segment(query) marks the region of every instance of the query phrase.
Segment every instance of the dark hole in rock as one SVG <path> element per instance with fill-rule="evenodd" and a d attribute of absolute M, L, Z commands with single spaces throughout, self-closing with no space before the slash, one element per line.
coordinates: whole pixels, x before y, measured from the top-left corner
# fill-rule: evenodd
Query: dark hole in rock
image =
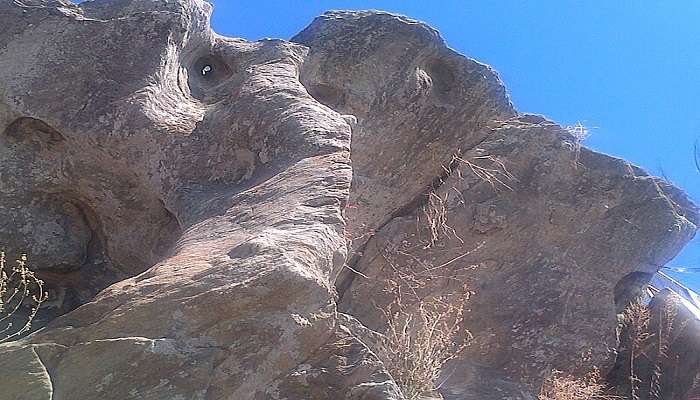
<path fill-rule="evenodd" d="M 214 55 L 208 55 L 199 58 L 190 66 L 188 76 L 189 76 L 188 83 L 192 95 L 196 98 L 205 101 L 213 99 L 214 93 L 210 93 L 213 89 L 230 78 L 234 72 L 233 68 L 221 57 Z"/>
<path fill-rule="evenodd" d="M 8 137 L 17 142 L 27 142 L 36 150 L 47 149 L 51 149 L 65 141 L 64 136 L 52 127 L 40 120 L 28 117 L 23 117 L 15 120 L 6 128 L 5 133 Z"/>
<path fill-rule="evenodd" d="M 614 289 L 614 299 L 616 311 L 619 315 L 632 302 L 643 298 L 645 294 L 645 289 L 654 274 L 645 272 L 635 271 L 624 276 L 616 285 Z"/>
<path fill-rule="evenodd" d="M 154 242 L 155 248 L 151 249 L 153 256 L 159 258 L 149 260 L 146 264 L 139 266 L 127 266 L 117 265 L 110 257 L 106 248 L 106 238 L 97 215 L 91 208 L 83 204 L 73 202 L 74 206 L 80 210 L 80 216 L 89 227 L 91 234 L 86 245 L 87 254 L 82 262 L 47 265 L 31 263 L 30 267 L 43 282 L 43 289 L 48 295 L 47 299 L 41 304 L 28 334 L 45 326 L 56 318 L 68 313 L 91 301 L 103 290 L 113 284 L 145 271 L 168 253 L 181 233 L 181 228 L 175 217 L 165 208 L 159 211 L 163 214 L 160 221 L 162 225 L 158 236 Z M 28 302 L 12 319 L 15 324 L 24 323 L 31 312 L 31 307 L 36 303 Z"/>
<path fill-rule="evenodd" d="M 57 317 L 67 313 L 92 300 L 97 293 L 111 284 L 127 277 L 115 269 L 108 260 L 104 250 L 104 238 L 95 212 L 83 202 L 68 194 L 50 194 L 35 205 L 22 208 L 32 217 L 22 224 L 29 223 L 34 229 L 19 240 L 10 240 L 6 244 L 17 251 L 28 252 L 28 267 L 42 283 L 41 292 L 48 296 L 39 306 L 35 317 L 27 334 L 41 328 Z M 37 304 L 31 297 L 40 295 L 38 287 L 34 287 L 19 309 L 11 316 L 10 321 L 14 327 L 23 326 Z M 14 260 L 18 254 L 10 254 L 7 259 Z M 21 215 L 12 223 L 19 223 L 23 219 Z M 38 207 L 46 212 L 36 211 Z M 0 330 L 6 327 L 0 323 Z M 47 226 L 53 228 L 47 232 Z"/>
<path fill-rule="evenodd" d="M 455 74 L 452 66 L 448 65 L 444 60 L 436 59 L 432 59 L 427 62 L 424 70 L 430 77 L 432 81 L 434 94 L 440 99 L 443 99 L 449 96 L 455 84 Z"/>
<path fill-rule="evenodd" d="M 309 87 L 308 91 L 311 96 L 319 102 L 331 108 L 335 109 L 341 107 L 344 103 L 344 95 L 342 90 L 330 85 L 319 83 L 318 84 L 314 84 Z"/>
<path fill-rule="evenodd" d="M 80 187 L 51 187 L 52 194 L 43 192 L 47 187 L 37 187 L 30 181 L 18 181 L 22 190 L 4 191 L 0 181 L 0 207 L 4 217 L 9 222 L 0 226 L 0 247 L 9 251 L 7 258 L 14 262 L 20 252 L 28 253 L 28 266 L 43 283 L 43 289 L 49 296 L 40 306 L 27 334 L 43 327 L 53 320 L 93 300 L 97 294 L 112 284 L 143 272 L 163 258 L 172 248 L 182 231 L 179 222 L 162 201 L 144 200 L 149 206 L 139 210 L 148 210 L 144 217 L 153 224 L 151 230 L 145 230 L 140 241 L 144 246 L 136 251 L 145 256 L 130 264 L 117 261 L 114 253 L 121 252 L 125 254 L 134 253 L 133 242 L 124 242 L 116 231 L 102 225 L 104 215 L 100 215 L 94 198 L 82 196 Z M 18 327 L 23 327 L 36 304 L 30 296 L 7 321 Z M 42 134 L 26 131 L 26 135 L 35 138 Z M 17 174 L 24 177 L 22 170 L 18 170 Z M 0 323 L 0 331 L 7 325 Z M 14 129 L 12 133 L 17 134 L 20 130 Z"/>

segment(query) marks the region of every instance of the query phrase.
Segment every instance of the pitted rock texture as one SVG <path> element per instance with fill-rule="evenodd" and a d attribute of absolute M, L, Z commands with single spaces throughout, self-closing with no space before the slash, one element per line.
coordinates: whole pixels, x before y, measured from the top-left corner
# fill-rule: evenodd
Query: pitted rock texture
<path fill-rule="evenodd" d="M 27 0 L 0 3 L 0 214 L 0 242 L 10 249 L 27 249 L 51 292 L 62 294 L 40 316 L 42 329 L 19 341 L 0 346 L 0 386 L 32 386 L 28 393 L 0 392 L 0 399 L 247 399 L 402 399 L 401 393 L 372 348 L 365 326 L 382 331 L 382 319 L 375 306 L 389 302 L 382 285 L 391 274 L 433 272 L 427 294 L 473 291 L 463 324 L 476 336 L 472 346 L 453 365 L 442 395 L 454 399 L 527 397 L 551 366 L 574 372 L 608 361 L 607 346 L 614 345 L 615 312 L 635 294 L 641 274 L 653 273 L 693 236 L 698 219 L 696 208 L 678 190 L 623 161 L 586 150 L 566 131 L 542 117 L 517 115 L 495 71 L 448 49 L 434 29 L 407 18 L 379 12 L 328 12 L 291 40 L 248 41 L 218 36 L 208 26 L 212 7 L 202 0 L 94 0 L 77 5 L 64 0 Z"/>

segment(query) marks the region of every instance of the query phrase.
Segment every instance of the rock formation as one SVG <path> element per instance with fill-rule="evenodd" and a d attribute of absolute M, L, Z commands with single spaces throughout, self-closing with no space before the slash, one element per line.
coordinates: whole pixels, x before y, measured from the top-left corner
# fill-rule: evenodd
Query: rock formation
<path fill-rule="evenodd" d="M 550 368 L 574 372 L 611 365 L 608 349 L 615 346 L 616 314 L 648 276 L 673 257 L 694 234 L 699 218 L 697 209 L 679 190 L 624 161 L 586 150 L 571 133 L 542 117 L 517 114 L 494 70 L 449 49 L 434 29 L 407 18 L 379 12 L 328 12 L 292 39 L 250 42 L 216 35 L 208 25 L 212 7 L 203 0 L 93 0 L 77 5 L 65 0 L 17 0 L 0 2 L 0 242 L 8 249 L 27 251 L 50 291 L 62 294 L 52 308 L 40 312 L 41 329 L 21 340 L 0 346 L 0 399 L 402 399 L 400 391 L 372 349 L 367 328 L 382 330 L 383 318 L 377 308 L 391 301 L 382 286 L 390 277 L 434 272 L 420 291 L 433 294 L 473 291 L 463 321 L 475 339 L 446 372 L 445 399 L 463 399 L 528 398 Z"/>

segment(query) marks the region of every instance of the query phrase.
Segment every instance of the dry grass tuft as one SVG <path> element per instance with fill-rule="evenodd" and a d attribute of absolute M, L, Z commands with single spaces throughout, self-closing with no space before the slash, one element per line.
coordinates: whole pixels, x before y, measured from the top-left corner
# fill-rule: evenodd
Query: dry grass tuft
<path fill-rule="evenodd" d="M 387 309 L 382 310 L 387 320 L 387 328 L 377 346 L 377 352 L 407 400 L 416 400 L 439 389 L 439 381 L 440 373 L 445 363 L 457 357 L 466 346 L 470 337 L 461 341 L 457 339 L 463 335 L 461 327 L 463 308 L 463 304 L 455 304 L 444 296 L 421 300 L 418 305 L 409 307 L 398 297 Z"/>
<path fill-rule="evenodd" d="M 583 125 L 580 121 L 573 125 L 564 127 L 564 129 L 572 135 L 578 143 L 582 142 L 590 136 L 590 129 Z"/>
<path fill-rule="evenodd" d="M 654 335 L 649 329 L 651 318 L 651 313 L 649 308 L 641 302 L 637 301 L 630 304 L 625 310 L 623 314 L 623 323 L 630 341 L 629 358 L 629 372 L 630 394 L 632 400 L 639 400 L 639 388 L 640 380 L 635 372 L 635 362 L 642 353 L 643 344 Z"/>
<path fill-rule="evenodd" d="M 459 179 L 463 179 L 462 172 L 456 165 L 466 165 L 473 174 L 480 180 L 489 184 L 495 192 L 499 192 L 503 189 L 514 190 L 508 183 L 518 180 L 507 169 L 503 161 L 492 155 L 482 155 L 464 158 L 457 154 L 453 154 L 452 159 L 448 166 L 442 165 L 443 169 L 447 175 L 454 173 L 458 174 Z M 463 240 L 459 236 L 454 228 L 448 226 L 448 193 L 438 194 L 437 190 L 433 189 L 427 194 L 427 198 L 421 210 L 426 221 L 417 220 L 418 225 L 424 222 L 429 232 L 429 238 L 425 242 L 424 248 L 431 248 L 444 236 L 452 236 L 463 244 Z M 459 190 L 452 188 L 461 196 Z"/>
<path fill-rule="evenodd" d="M 575 166 L 578 166 L 579 162 L 580 152 L 582 147 L 582 143 L 589 137 L 591 132 L 589 128 L 585 126 L 579 121 L 574 125 L 563 127 L 569 134 L 573 136 L 574 141 L 575 161 Z"/>
<path fill-rule="evenodd" d="M 434 191 L 431 191 L 425 204 L 423 205 L 422 210 L 429 233 L 429 238 L 425 242 L 424 248 L 431 248 L 441 239 L 442 235 L 448 236 L 452 236 L 463 243 L 461 239 L 457 234 L 456 230 L 448 225 L 448 218 L 447 195 L 446 193 L 443 198 Z"/>
<path fill-rule="evenodd" d="M 489 155 L 474 156 L 469 159 L 463 158 L 455 154 L 452 159 L 467 166 L 475 176 L 491 185 L 494 191 L 498 192 L 503 188 L 513 192 L 513 188 L 506 182 L 517 181 L 517 179 L 509 172 L 503 162 L 495 156 Z M 479 165 L 484 163 L 488 164 L 488 166 Z"/>
<path fill-rule="evenodd" d="M 27 264 L 27 257 L 23 254 L 12 267 L 7 265 L 4 251 L 0 253 L 0 343 L 16 339 L 31 329 L 31 325 L 42 303 L 47 300 L 48 294 L 43 287 L 43 281 L 37 278 L 34 272 L 30 270 Z M 28 307 L 29 311 L 25 322 L 18 327 L 11 320 Z"/>
<path fill-rule="evenodd" d="M 658 328 L 656 334 L 658 340 L 657 347 L 657 352 L 654 365 L 654 372 L 651 377 L 650 386 L 650 398 L 656 399 L 660 399 L 661 391 L 661 378 L 663 374 L 663 369 L 661 365 L 663 359 L 667 358 L 668 351 L 671 345 L 673 328 L 674 322 L 677 315 L 677 310 L 668 302 L 664 307 L 659 316 Z"/>
<path fill-rule="evenodd" d="M 384 281 L 384 291 L 389 294 L 392 301 L 384 307 L 378 307 L 384 317 L 386 325 L 375 348 L 376 352 L 399 387 L 407 400 L 415 400 L 435 393 L 440 388 L 439 377 L 444 364 L 460 355 L 471 339 L 471 335 L 462 325 L 464 308 L 472 293 L 468 289 L 468 285 L 455 277 L 446 270 L 450 262 L 438 266 L 426 265 L 397 267 L 393 251 L 382 255 L 394 273 Z M 435 294 L 435 285 L 439 282 L 451 282 L 457 285 L 454 290 L 445 291 L 443 286 L 440 296 Z M 476 249 L 464 254 L 471 254 Z M 399 251 L 404 256 L 410 255 Z"/>
<path fill-rule="evenodd" d="M 576 378 L 558 371 L 553 371 L 541 388 L 538 400 L 605 400 L 620 399 L 616 396 L 606 394 L 606 386 L 602 382 L 599 371 L 594 370 L 583 378 Z"/>
<path fill-rule="evenodd" d="M 483 247 L 482 243 L 475 248 L 436 266 L 411 254 L 409 249 L 387 248 L 382 254 L 393 273 L 384 282 L 386 292 L 390 294 L 392 300 L 388 305 L 379 307 L 386 324 L 374 349 L 407 400 L 415 400 L 436 394 L 441 385 L 439 381 L 443 366 L 460 355 L 473 337 L 463 325 L 464 306 L 472 294 L 467 284 L 455 273 L 464 267 L 456 267 L 455 263 Z M 415 216 L 418 229 L 418 247 L 431 248 L 446 237 L 453 237 L 463 245 L 463 241 L 448 223 L 448 193 L 441 193 L 434 185 L 422 205 L 422 214 Z M 448 167 L 442 166 L 447 176 L 455 172 L 462 178 L 461 170 L 456 165 L 466 165 L 475 176 L 490 185 L 497 193 L 503 189 L 513 190 L 508 183 L 517 180 L 506 168 L 504 163 L 496 157 L 487 155 L 465 158 L 455 154 Z M 398 267 L 395 261 L 396 255 L 401 255 L 407 262 Z M 424 227 L 428 232 L 428 238 L 420 239 L 420 232 Z M 439 184 L 445 184 L 444 177 Z"/>

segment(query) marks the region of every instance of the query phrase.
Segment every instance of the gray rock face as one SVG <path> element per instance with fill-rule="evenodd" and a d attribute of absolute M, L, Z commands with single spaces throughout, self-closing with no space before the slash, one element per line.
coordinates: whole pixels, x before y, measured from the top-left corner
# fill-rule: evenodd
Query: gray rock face
<path fill-rule="evenodd" d="M 32 387 L 25 393 L 0 392 L 0 399 L 297 399 L 402 399 L 402 394 L 361 334 L 366 328 L 381 329 L 384 322 L 374 306 L 389 303 L 382 284 L 395 273 L 430 274 L 430 284 L 419 289 L 429 295 L 474 290 L 463 324 L 476 336 L 473 345 L 454 364 L 443 396 L 454 399 L 501 398 L 497 387 L 525 398 L 550 366 L 574 372 L 607 362 L 606 346 L 614 344 L 615 312 L 634 291 L 632 275 L 654 272 L 693 236 L 698 219 L 697 209 L 678 190 L 622 161 L 583 149 L 568 132 L 541 117 L 517 115 L 494 71 L 447 48 L 435 30 L 406 18 L 378 12 L 332 12 L 323 15 L 290 41 L 268 40 L 254 42 L 217 36 L 209 27 L 211 8 L 204 0 L 95 0 L 78 5 L 62 0 L 0 2 L 0 219 L 0 242 L 9 249 L 26 249 L 50 291 L 66 294 L 61 303 L 40 313 L 43 329 L 18 342 L 0 345 L 0 387 Z M 491 387 L 473 387 L 481 379 L 498 383 Z"/>
<path fill-rule="evenodd" d="M 357 316 L 371 328 L 380 328 L 383 323 L 382 314 L 376 309 L 392 300 L 382 296 L 382 284 L 398 270 L 408 275 L 423 274 L 430 277 L 430 286 L 421 288 L 424 293 L 451 293 L 465 284 L 474 291 L 464 322 L 474 336 L 473 344 L 464 352 L 463 359 L 478 366 L 501 369 L 512 379 L 523 380 L 536 386 L 549 368 L 580 373 L 594 366 L 607 367 L 610 359 L 609 349 L 615 348 L 616 311 L 624 305 L 625 292 L 634 292 L 634 288 L 626 286 L 627 276 L 643 272 L 653 272 L 669 260 L 693 234 L 697 217 L 692 208 L 681 208 L 686 201 L 663 183 L 622 161 L 577 148 L 571 137 L 559 127 L 529 116 L 507 121 L 489 129 L 488 138 L 461 158 L 479 163 L 482 168 L 496 170 L 504 165 L 511 175 L 492 185 L 476 175 L 477 169 L 460 163 L 433 193 L 445 204 L 447 225 L 455 232 L 445 234 L 436 245 L 425 248 L 430 234 L 425 212 L 419 209 L 404 217 L 395 218 L 371 239 L 362 257 L 354 268 L 368 278 L 357 276 L 341 298 L 340 310 Z"/>
<path fill-rule="evenodd" d="M 337 111 L 354 116 L 357 120 L 352 139 L 353 184 L 346 216 L 353 251 L 363 246 L 371 235 L 393 218 L 409 213 L 422 201 L 426 192 L 444 172 L 453 155 L 474 146 L 484 138 L 483 128 L 488 121 L 508 119 L 516 114 L 496 73 L 489 67 L 464 57 L 447 48 L 437 32 L 428 26 L 406 18 L 384 13 L 370 12 L 329 12 L 316 20 L 307 28 L 292 39 L 310 48 L 308 59 L 302 68 L 301 80 L 315 98 Z"/>
<path fill-rule="evenodd" d="M 209 29 L 210 6 L 202 1 L 92 1 L 79 6 L 66 2 L 0 3 L 0 39 L 2 210 L 3 221 L 12 220 L 1 237 L 8 247 L 29 248 L 40 256 L 34 261 L 53 274 L 55 287 L 66 283 L 59 271 L 79 271 L 71 285 L 90 292 L 81 308 L 51 322 L 45 329 L 18 344 L 3 348 L 2 358 L 11 357 L 16 364 L 2 375 L 3 385 L 25 381 L 28 368 L 43 364 L 43 372 L 33 375 L 44 384 L 46 399 L 175 399 L 252 398 L 267 390 L 267 384 L 297 367 L 330 338 L 336 328 L 332 279 L 345 260 L 342 211 L 348 194 L 351 176 L 349 155 L 350 127 L 342 117 L 311 98 L 297 78 L 308 49 L 283 41 L 248 42 L 220 37 Z M 25 229 L 20 236 L 9 230 Z"/>
<path fill-rule="evenodd" d="M 572 134 L 542 117 L 516 115 L 496 74 L 487 67 L 450 51 L 432 29 L 400 17 L 378 13 L 326 13 L 293 39 L 311 48 L 301 80 L 316 98 L 338 111 L 358 117 L 352 140 L 353 181 L 346 216 L 354 256 L 336 283 L 340 295 L 339 310 L 353 315 L 372 329 L 382 330 L 384 322 L 380 309 L 393 299 L 382 291 L 386 282 L 399 276 L 424 275 L 431 283 L 420 289 L 422 295 L 451 294 L 465 286 L 474 291 L 464 322 L 475 338 L 452 373 L 449 385 L 465 385 L 465 375 L 496 369 L 505 374 L 503 378 L 537 387 L 550 368 L 579 373 L 596 366 L 608 368 L 616 341 L 617 314 L 646 282 L 629 278 L 650 275 L 675 255 L 694 234 L 698 218 L 697 208 L 678 190 L 624 161 L 583 149 Z M 447 387 L 444 392 L 464 392 L 460 387 Z M 474 380 L 488 382 L 489 371 Z M 440 217 L 442 226 L 429 228 Z M 493 391 L 493 398 L 501 398 L 504 393 Z"/>

